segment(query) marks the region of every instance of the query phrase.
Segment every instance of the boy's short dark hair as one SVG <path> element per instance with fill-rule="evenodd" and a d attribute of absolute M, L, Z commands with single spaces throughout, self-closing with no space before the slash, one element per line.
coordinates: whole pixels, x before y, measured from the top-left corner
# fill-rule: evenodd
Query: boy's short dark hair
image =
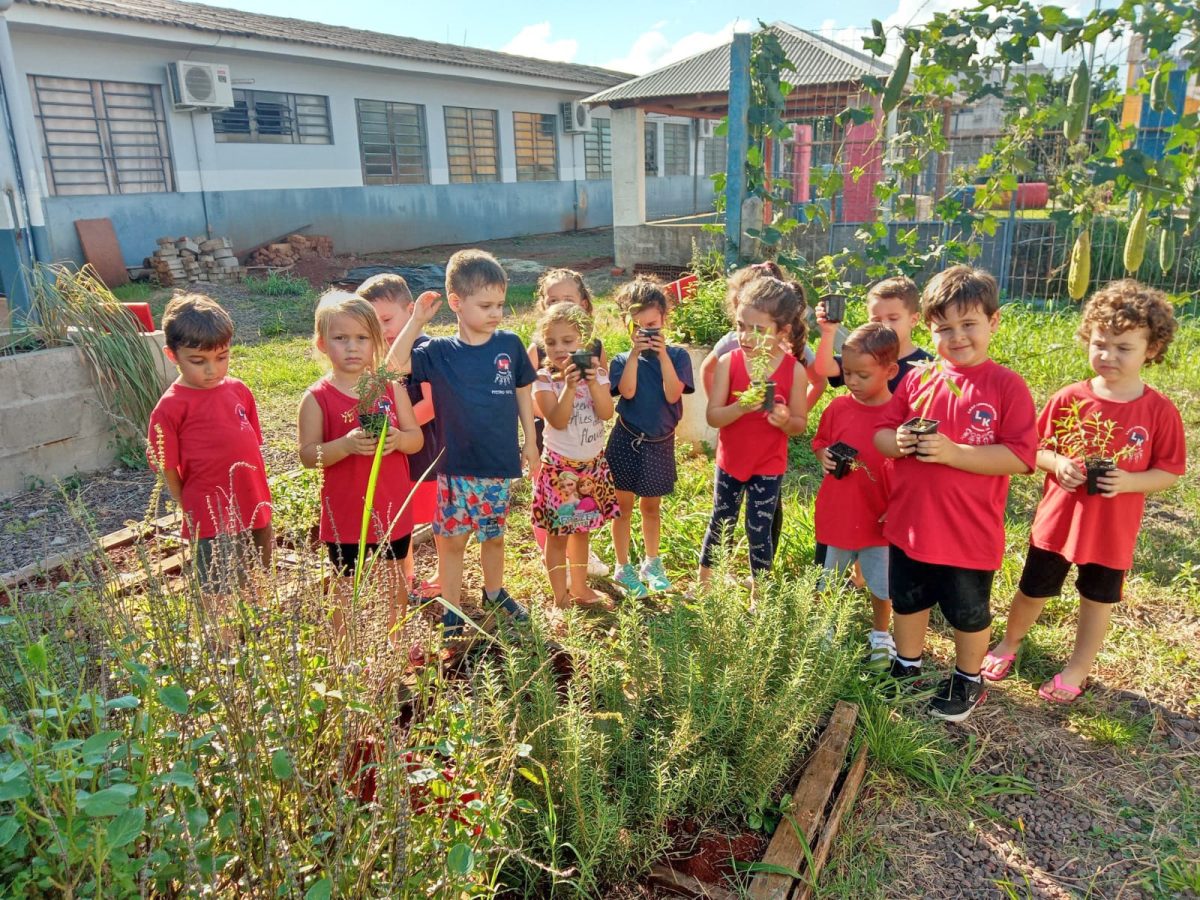
<path fill-rule="evenodd" d="M 846 339 L 842 346 L 843 357 L 846 349 L 872 357 L 880 366 L 887 367 L 898 361 L 899 339 L 895 331 L 882 323 L 872 322 L 863 325 L 854 330 Z"/>
<path fill-rule="evenodd" d="M 956 265 L 936 274 L 925 287 L 921 302 L 921 311 L 924 322 L 928 324 L 934 319 L 944 319 L 951 308 L 964 312 L 973 307 L 979 307 L 989 319 L 999 310 L 999 290 L 997 280 L 987 271 L 966 265 Z"/>
<path fill-rule="evenodd" d="M 1153 356 L 1147 355 L 1147 364 L 1162 362 L 1177 329 L 1173 306 L 1164 292 L 1148 287 L 1133 279 L 1123 279 L 1110 283 L 1093 294 L 1085 305 L 1077 335 L 1084 343 L 1090 340 L 1093 327 L 1098 326 L 1115 335 L 1131 329 L 1146 327 L 1149 332 L 1149 344 L 1157 349 Z"/>
<path fill-rule="evenodd" d="M 208 351 L 228 346 L 232 342 L 234 327 L 231 317 L 217 302 L 202 294 L 183 294 L 172 298 L 164 311 L 162 321 L 166 346 L 173 351 L 183 348 Z"/>
<path fill-rule="evenodd" d="M 400 275 L 393 273 L 380 273 L 369 278 L 360 285 L 356 291 L 357 295 L 369 302 L 386 301 L 408 304 L 413 303 L 413 296 L 406 280 Z"/>
<path fill-rule="evenodd" d="M 900 298 L 904 303 L 906 308 L 912 313 L 918 313 L 920 306 L 920 292 L 915 282 L 907 276 L 900 275 L 884 279 L 871 286 L 867 294 L 867 299 L 885 299 Z"/>
<path fill-rule="evenodd" d="M 647 276 L 638 276 L 634 280 L 622 285 L 615 295 L 614 299 L 621 313 L 628 319 L 647 309 L 658 308 L 665 320 L 669 311 L 669 303 L 659 281 Z"/>
<path fill-rule="evenodd" d="M 479 249 L 468 249 L 458 251 L 451 256 L 446 267 L 446 295 L 453 293 L 462 298 L 471 296 L 489 287 L 507 288 L 507 276 L 500 264 L 491 254 Z"/>

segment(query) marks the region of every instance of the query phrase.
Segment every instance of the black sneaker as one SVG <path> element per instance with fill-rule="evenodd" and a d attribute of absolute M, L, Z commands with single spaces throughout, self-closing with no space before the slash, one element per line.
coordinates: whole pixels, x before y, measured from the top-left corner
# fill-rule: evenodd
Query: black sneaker
<path fill-rule="evenodd" d="M 898 658 L 892 660 L 889 668 L 883 670 L 880 675 L 882 682 L 880 689 L 884 696 L 891 699 L 897 699 L 904 695 L 913 695 L 919 693 L 921 686 L 920 678 L 923 672 L 922 667 L 906 665 Z"/>
<path fill-rule="evenodd" d="M 494 599 L 488 597 L 485 589 L 482 593 L 484 606 L 498 607 L 504 611 L 514 623 L 524 623 L 528 621 L 529 615 L 527 608 L 510 596 L 506 589 L 501 588 L 498 597 Z"/>
<path fill-rule="evenodd" d="M 929 713 L 933 716 L 947 721 L 960 722 L 966 719 L 976 707 L 985 700 L 987 692 L 982 682 L 973 681 L 956 672 L 952 676 L 941 683 L 929 704 Z"/>

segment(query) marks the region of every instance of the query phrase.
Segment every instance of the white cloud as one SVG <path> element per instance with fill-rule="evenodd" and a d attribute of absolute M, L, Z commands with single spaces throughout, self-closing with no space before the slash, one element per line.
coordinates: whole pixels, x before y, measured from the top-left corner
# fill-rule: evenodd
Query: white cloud
<path fill-rule="evenodd" d="M 673 41 L 664 34 L 662 29 L 666 23 L 659 22 L 635 38 L 628 52 L 622 56 L 605 62 L 603 67 L 640 75 L 729 42 L 734 33 L 753 30 L 753 25 L 749 21 L 736 19 L 714 32 L 693 32 Z"/>
<path fill-rule="evenodd" d="M 513 39 L 501 48 L 502 52 L 562 62 L 573 62 L 578 50 L 578 41 L 568 38 L 556 40 L 551 39 L 551 26 L 548 21 L 524 26 Z"/>

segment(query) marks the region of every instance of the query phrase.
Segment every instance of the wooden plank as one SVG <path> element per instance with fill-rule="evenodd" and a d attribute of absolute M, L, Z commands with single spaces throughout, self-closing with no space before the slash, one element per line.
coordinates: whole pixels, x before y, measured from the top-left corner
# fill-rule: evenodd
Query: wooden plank
<path fill-rule="evenodd" d="M 292 234 L 301 232 L 312 227 L 310 223 L 291 229 L 283 234 L 262 242 L 253 246 L 248 249 L 236 252 L 235 255 L 239 260 L 244 261 L 248 259 L 253 253 L 270 245 L 278 243 L 285 242 L 288 236 Z"/>
<path fill-rule="evenodd" d="M 721 887 L 707 883 L 663 865 L 653 865 L 647 879 L 652 885 L 677 895 L 692 898 L 713 898 L 713 900 L 734 900 L 738 896 L 733 892 Z"/>
<path fill-rule="evenodd" d="M 798 884 L 792 900 L 810 900 L 819 881 L 820 875 L 829 856 L 842 821 L 853 806 L 858 794 L 865 773 L 867 752 L 867 745 L 864 741 L 857 752 L 827 819 L 813 854 L 811 869 L 805 873 L 806 879 Z"/>
<path fill-rule="evenodd" d="M 806 766 L 792 798 L 790 809 L 776 829 L 762 862 L 794 872 L 800 872 L 818 829 L 823 812 L 841 771 L 857 716 L 857 706 L 839 700 L 830 720 Z M 750 896 L 759 900 L 787 900 L 795 880 L 789 875 L 762 872 L 755 876 L 750 889 Z"/>
<path fill-rule="evenodd" d="M 129 283 L 129 275 L 124 264 L 123 255 L 111 220 L 107 218 L 75 220 L 74 224 L 85 260 L 91 265 L 102 282 L 110 289 Z"/>

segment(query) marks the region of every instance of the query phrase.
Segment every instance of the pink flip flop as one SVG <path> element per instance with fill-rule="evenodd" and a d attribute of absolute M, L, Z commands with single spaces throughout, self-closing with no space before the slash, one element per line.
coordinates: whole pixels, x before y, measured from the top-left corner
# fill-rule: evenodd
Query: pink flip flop
<path fill-rule="evenodd" d="M 995 654 L 988 652 L 983 659 L 982 670 L 983 677 L 992 682 L 999 682 L 1008 677 L 1012 670 L 1016 654 Z M 989 671 L 989 669 L 996 669 L 996 671 Z"/>
<path fill-rule="evenodd" d="M 1048 702 L 1060 705 L 1069 705 L 1075 702 L 1083 692 L 1083 688 L 1066 684 L 1062 679 L 1062 672 L 1054 676 L 1051 682 L 1042 685 L 1038 691 L 1039 697 Z M 1070 695 L 1070 699 L 1060 699 L 1054 695 L 1053 691 L 1062 691 Z"/>

